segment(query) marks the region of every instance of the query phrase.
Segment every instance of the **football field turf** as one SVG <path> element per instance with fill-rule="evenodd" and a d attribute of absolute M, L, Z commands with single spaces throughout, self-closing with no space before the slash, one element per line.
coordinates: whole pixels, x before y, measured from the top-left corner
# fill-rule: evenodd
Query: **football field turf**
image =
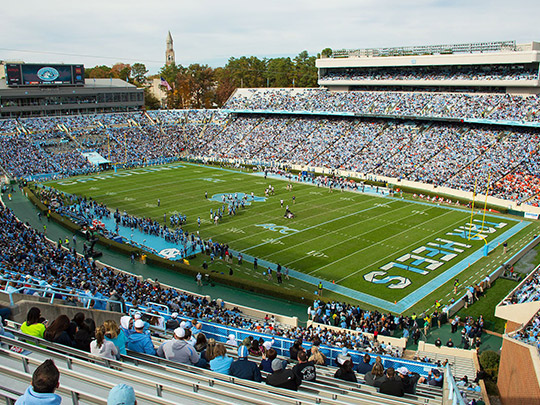
<path fill-rule="evenodd" d="M 45 184 L 69 193 L 91 197 L 113 209 L 125 210 L 132 215 L 152 218 L 162 222 L 164 216 L 179 213 L 187 216 L 186 230 L 193 232 L 199 230 L 201 237 L 226 244 L 246 257 L 255 256 L 260 260 L 282 265 L 300 273 L 303 280 L 314 284 L 321 280 L 344 289 L 344 295 L 354 290 L 361 294 L 359 300 L 384 308 L 382 301 L 393 302 L 403 300 L 404 305 L 409 307 L 445 283 L 450 282 L 470 265 L 482 257 L 486 243 L 492 250 L 529 224 L 525 221 L 477 211 L 471 219 L 471 210 L 405 199 L 364 193 L 333 191 L 310 184 L 294 182 L 292 191 L 287 190 L 287 181 L 270 177 L 266 179 L 259 173 L 251 173 L 185 163 L 158 167 L 144 168 L 71 178 Z M 210 210 L 215 211 L 223 205 L 221 194 L 243 193 L 251 195 L 252 191 L 257 198 L 234 216 L 225 215 L 217 226 L 210 219 Z M 295 215 L 293 219 L 284 218 L 286 204 Z M 269 183 L 275 188 L 275 195 L 264 196 Z M 201 228 L 197 227 L 197 216 L 202 220 Z"/>

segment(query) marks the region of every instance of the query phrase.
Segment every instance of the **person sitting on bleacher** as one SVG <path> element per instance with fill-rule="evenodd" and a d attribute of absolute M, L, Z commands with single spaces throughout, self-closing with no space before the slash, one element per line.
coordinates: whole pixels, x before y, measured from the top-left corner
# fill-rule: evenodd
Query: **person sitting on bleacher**
<path fill-rule="evenodd" d="M 120 325 L 121 329 L 126 337 L 127 339 L 133 332 L 133 320 L 131 316 L 125 315 L 120 318 Z"/>
<path fill-rule="evenodd" d="M 272 367 L 273 373 L 266 377 L 266 384 L 273 386 L 292 390 L 297 391 L 300 384 L 301 383 L 291 369 L 283 369 L 283 360 L 275 358 L 272 362 Z"/>
<path fill-rule="evenodd" d="M 261 373 L 256 363 L 248 360 L 249 352 L 247 346 L 241 345 L 238 350 L 238 359 L 231 364 L 230 371 L 230 375 L 240 378 L 254 381 L 258 382 L 262 381 Z"/>
<path fill-rule="evenodd" d="M 134 323 L 135 331 L 129 335 L 128 340 L 127 349 L 140 353 L 148 354 L 152 355 L 156 355 L 156 351 L 153 345 L 150 335 L 146 334 L 144 331 L 145 324 L 141 319 L 137 319 Z"/>
<path fill-rule="evenodd" d="M 370 363 L 371 358 L 369 354 L 365 354 L 363 357 L 363 361 L 359 363 L 357 369 L 358 373 L 363 374 L 365 374 L 371 371 L 373 366 Z"/>
<path fill-rule="evenodd" d="M 26 405 L 41 404 L 54 405 L 61 404 L 62 399 L 59 395 L 54 393 L 59 385 L 59 372 L 52 359 L 46 359 L 41 365 L 37 367 L 32 376 L 31 386 L 27 388 L 24 394 L 18 398 L 15 404 L 18 405 Z"/>
<path fill-rule="evenodd" d="M 71 337 L 68 332 L 70 325 L 70 320 L 68 316 L 62 314 L 57 317 L 47 328 L 44 333 L 43 338 L 48 341 L 68 346 L 73 347 L 75 346 L 75 342 Z"/>
<path fill-rule="evenodd" d="M 373 369 L 364 375 L 365 383 L 372 386 L 380 387 L 381 383 L 385 380 L 384 369 L 381 358 L 377 357 L 376 361 L 372 368 Z"/>
<path fill-rule="evenodd" d="M 186 341 L 189 339 L 186 329 L 179 327 L 174 330 L 173 338 L 162 343 L 157 350 L 157 355 L 171 361 L 174 361 L 183 364 L 195 365 L 199 362 L 200 358 L 199 354 L 191 344 Z"/>
<path fill-rule="evenodd" d="M 173 312 L 171 315 L 171 318 L 166 321 L 166 329 L 169 330 L 174 330 L 180 326 L 178 319 L 177 321 L 178 314 L 177 312 Z"/>
<path fill-rule="evenodd" d="M 443 374 L 438 369 L 434 368 L 428 372 L 428 378 L 422 377 L 420 377 L 419 382 L 422 383 L 426 383 L 430 385 L 435 386 L 442 387 L 443 385 Z"/>
<path fill-rule="evenodd" d="M 386 379 L 381 383 L 380 388 L 380 393 L 395 396 L 404 397 L 404 387 L 400 377 L 395 375 L 395 370 L 390 366 L 386 371 Z"/>
<path fill-rule="evenodd" d="M 136 405 L 137 401 L 133 387 L 125 384 L 118 384 L 110 390 L 107 400 L 107 405 Z"/>
<path fill-rule="evenodd" d="M 337 361 L 339 365 L 338 370 L 334 373 L 334 378 L 340 379 L 346 381 L 357 383 L 357 378 L 354 372 L 352 360 L 344 357 L 338 357 Z"/>
<path fill-rule="evenodd" d="M 298 354 L 302 349 L 303 351 L 302 344 L 302 339 L 296 339 L 294 343 L 289 349 L 290 357 L 291 360 L 297 360 L 298 358 Z"/>
<path fill-rule="evenodd" d="M 123 330 L 119 328 L 114 320 L 108 320 L 104 322 L 104 326 L 106 331 L 105 335 L 105 339 L 112 342 L 116 347 L 120 355 L 124 355 L 127 354 L 126 350 L 127 338 Z"/>
<path fill-rule="evenodd" d="M 118 350 L 114 343 L 110 341 L 105 339 L 106 330 L 104 325 L 100 325 L 96 330 L 95 339 L 91 341 L 90 346 L 90 354 L 94 355 L 109 359 L 116 360 L 119 354 Z"/>
<path fill-rule="evenodd" d="M 31 307 L 27 314 L 26 320 L 21 326 L 21 332 L 31 336 L 34 336 L 39 338 L 43 338 L 46 327 L 41 320 L 41 312 L 39 308 L 35 307 Z"/>
<path fill-rule="evenodd" d="M 262 360 L 259 366 L 260 369 L 266 372 L 271 373 L 273 372 L 272 367 L 272 363 L 274 359 L 276 359 L 277 355 L 277 351 L 275 349 L 271 348 L 268 351 L 264 350 L 262 356 Z"/>
<path fill-rule="evenodd" d="M 227 355 L 227 349 L 223 343 L 218 343 L 216 346 L 216 357 L 209 362 L 211 370 L 220 373 L 226 374 L 230 374 L 230 370 L 233 359 Z"/>
<path fill-rule="evenodd" d="M 297 355 L 298 363 L 292 369 L 296 376 L 299 381 L 305 381 L 316 382 L 316 370 L 314 361 L 308 361 L 308 357 L 305 350 L 301 350 Z"/>
<path fill-rule="evenodd" d="M 412 394 L 416 394 L 416 385 L 420 378 L 420 376 L 418 373 L 410 372 L 406 367 L 402 366 L 396 370 L 397 374 L 401 379 L 404 389 L 405 393 Z"/>

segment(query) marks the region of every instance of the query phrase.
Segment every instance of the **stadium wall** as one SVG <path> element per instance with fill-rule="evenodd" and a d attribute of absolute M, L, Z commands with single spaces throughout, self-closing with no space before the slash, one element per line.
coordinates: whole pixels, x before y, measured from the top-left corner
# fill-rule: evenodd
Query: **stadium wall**
<path fill-rule="evenodd" d="M 501 400 L 504 405 L 531 405 L 540 403 L 540 355 L 535 347 L 515 340 L 505 335 L 503 338 L 503 343 L 499 368 L 498 385 Z"/>

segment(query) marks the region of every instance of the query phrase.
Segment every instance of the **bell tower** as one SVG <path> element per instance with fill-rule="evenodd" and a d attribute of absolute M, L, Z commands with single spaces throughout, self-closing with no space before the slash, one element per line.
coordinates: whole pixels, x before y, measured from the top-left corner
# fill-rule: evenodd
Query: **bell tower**
<path fill-rule="evenodd" d="M 175 63 L 175 56 L 173 46 L 173 40 L 171 34 L 169 30 L 166 42 L 166 64 L 167 66 L 172 64 Z"/>

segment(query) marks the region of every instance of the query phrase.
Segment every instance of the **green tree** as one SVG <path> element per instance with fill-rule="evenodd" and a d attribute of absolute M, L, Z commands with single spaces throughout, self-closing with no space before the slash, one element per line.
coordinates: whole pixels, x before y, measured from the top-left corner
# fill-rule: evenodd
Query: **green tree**
<path fill-rule="evenodd" d="M 93 68 L 86 68 L 85 70 L 85 74 L 86 78 L 107 78 L 111 77 L 111 67 L 104 65 L 100 65 L 102 66 L 96 66 Z"/>
<path fill-rule="evenodd" d="M 321 56 L 325 58 L 330 58 L 333 52 L 331 48 L 324 48 L 321 52 Z"/>
<path fill-rule="evenodd" d="M 144 94 L 145 106 L 146 110 L 155 110 L 160 108 L 160 102 L 150 91 L 148 87 L 144 87 Z"/>
<path fill-rule="evenodd" d="M 141 63 L 135 63 L 131 68 L 131 77 L 132 77 L 138 86 L 142 85 L 146 83 L 147 81 L 146 75 L 148 71 L 145 65 Z"/>
<path fill-rule="evenodd" d="M 275 58 L 268 60 L 267 67 L 267 76 L 269 79 L 269 87 L 290 87 L 293 85 L 294 69 L 294 65 L 289 57 L 284 57 L 280 58 Z"/>
<path fill-rule="evenodd" d="M 309 56 L 308 51 L 303 51 L 294 58 L 295 70 L 295 87 L 317 87 L 317 69 L 315 65 L 316 60 L 315 56 Z"/>

